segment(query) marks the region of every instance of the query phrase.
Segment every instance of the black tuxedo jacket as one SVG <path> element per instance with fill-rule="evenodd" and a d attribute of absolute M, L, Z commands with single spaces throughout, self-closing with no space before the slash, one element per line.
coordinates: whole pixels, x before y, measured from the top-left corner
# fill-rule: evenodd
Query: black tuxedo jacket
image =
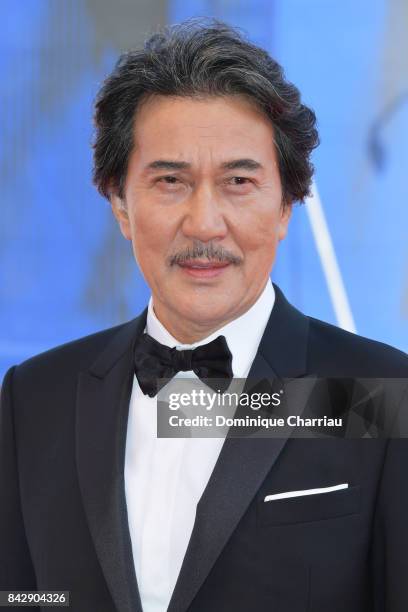
<path fill-rule="evenodd" d="M 168 612 L 408 612 L 408 440 L 282 439 L 227 438 L 208 484 L 198 504 L 194 528 Z M 0 476 L 1 488 L 0 521 L 0 590 L 70 590 L 72 612 L 142 612 L 133 562 L 124 490 L 124 461 L 128 408 L 133 375 L 132 342 L 144 331 L 146 311 L 133 321 L 54 349 L 9 370 L 4 382 L 1 418 Z M 276 286 L 276 301 L 249 376 L 269 378 L 314 376 L 347 377 L 408 377 L 408 356 L 392 348 L 351 334 L 300 313 L 288 303 Z M 329 486 L 349 482 L 348 490 L 265 503 L 263 498 L 271 493 Z"/>

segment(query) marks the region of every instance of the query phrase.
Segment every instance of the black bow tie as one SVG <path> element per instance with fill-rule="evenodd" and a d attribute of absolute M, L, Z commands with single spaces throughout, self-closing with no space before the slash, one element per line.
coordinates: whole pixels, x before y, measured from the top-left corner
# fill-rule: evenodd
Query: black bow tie
<path fill-rule="evenodd" d="M 228 387 L 232 378 L 232 356 L 224 336 L 220 336 L 205 345 L 199 346 L 195 349 L 181 350 L 170 348 L 160 343 L 145 333 L 136 342 L 134 354 L 135 362 L 135 372 L 140 386 L 143 393 L 153 397 L 157 394 L 159 386 L 159 379 L 171 379 L 180 371 L 194 371 L 198 377 L 215 390 L 225 391 Z M 208 379 L 218 379 L 213 381 Z"/>

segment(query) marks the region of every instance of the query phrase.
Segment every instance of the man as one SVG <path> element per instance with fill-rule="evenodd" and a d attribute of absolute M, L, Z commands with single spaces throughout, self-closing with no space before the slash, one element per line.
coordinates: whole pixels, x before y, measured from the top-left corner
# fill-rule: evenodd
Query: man
<path fill-rule="evenodd" d="M 150 38 L 143 49 L 124 55 L 101 89 L 96 103 L 95 184 L 109 200 L 124 237 L 132 242 L 135 258 L 153 294 L 147 309 L 133 321 L 49 351 L 9 370 L 4 383 L 1 422 L 0 586 L 2 590 L 70 590 L 72 610 L 92 612 L 222 612 L 227 611 L 400 612 L 408 610 L 408 488 L 406 481 L 408 446 L 405 440 L 372 440 L 265 438 L 166 439 L 156 437 L 157 379 L 180 376 L 277 379 L 317 377 L 407 377 L 408 358 L 397 350 L 351 334 L 298 312 L 269 279 L 279 241 L 285 237 L 294 202 L 307 196 L 313 171 L 309 157 L 317 142 L 314 113 L 301 103 L 298 90 L 285 80 L 279 64 L 224 24 L 189 21 Z"/>

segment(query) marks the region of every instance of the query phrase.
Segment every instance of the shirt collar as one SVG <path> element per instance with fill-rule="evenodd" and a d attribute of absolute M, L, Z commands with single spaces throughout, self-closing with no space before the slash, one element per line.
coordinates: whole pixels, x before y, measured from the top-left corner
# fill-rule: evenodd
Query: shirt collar
<path fill-rule="evenodd" d="M 232 355 L 232 367 L 234 377 L 245 378 L 254 359 L 273 307 L 275 300 L 275 291 L 269 278 L 267 284 L 255 303 L 243 314 L 208 336 L 193 344 L 181 344 L 177 339 L 173 337 L 158 319 L 154 311 L 152 296 L 149 301 L 146 325 L 146 332 L 157 341 L 172 348 L 176 347 L 180 349 L 190 349 L 210 342 L 219 336 L 224 335 Z"/>

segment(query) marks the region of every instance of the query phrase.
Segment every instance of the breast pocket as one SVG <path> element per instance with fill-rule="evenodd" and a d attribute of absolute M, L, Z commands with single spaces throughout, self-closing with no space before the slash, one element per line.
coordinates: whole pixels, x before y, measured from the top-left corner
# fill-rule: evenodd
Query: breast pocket
<path fill-rule="evenodd" d="M 270 525 L 281 525 L 317 521 L 327 519 L 332 519 L 357 513 L 360 511 L 361 488 L 359 484 L 348 488 L 327 493 L 321 493 L 281 499 L 273 499 L 270 501 L 264 501 L 265 494 L 257 501 L 257 521 L 260 526 Z"/>

